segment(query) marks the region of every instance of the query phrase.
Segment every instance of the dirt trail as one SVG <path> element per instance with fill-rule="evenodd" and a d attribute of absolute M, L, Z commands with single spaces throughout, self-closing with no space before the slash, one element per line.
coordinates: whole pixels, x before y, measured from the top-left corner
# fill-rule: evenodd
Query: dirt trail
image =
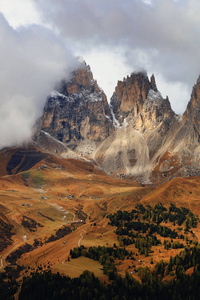
<path fill-rule="evenodd" d="M 83 235 L 84 232 L 86 232 L 85 229 L 85 227 L 82 232 L 80 234 L 80 239 L 78 241 L 78 247 L 80 247 L 80 243 L 84 236 Z M 87 225 L 86 224 L 86 226 L 87 226 Z"/>

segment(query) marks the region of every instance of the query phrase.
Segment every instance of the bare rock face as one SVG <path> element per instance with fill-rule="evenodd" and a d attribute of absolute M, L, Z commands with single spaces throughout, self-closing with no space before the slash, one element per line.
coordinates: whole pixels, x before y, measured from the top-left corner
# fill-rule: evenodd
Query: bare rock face
<path fill-rule="evenodd" d="M 156 167 L 153 170 L 152 175 L 153 181 L 156 176 L 160 177 L 164 176 L 166 180 L 179 176 L 193 176 L 200 175 L 200 78 L 198 78 L 197 82 L 194 86 L 192 91 L 191 98 L 187 106 L 185 113 L 181 116 L 174 118 L 169 130 L 162 145 L 154 157 L 154 161 L 158 163 L 153 165 Z"/>
<path fill-rule="evenodd" d="M 191 152 L 191 157 L 194 157 L 195 153 L 199 147 L 200 145 L 200 78 L 198 78 L 197 82 L 194 86 L 191 94 L 191 98 L 188 104 L 185 112 L 182 117 L 182 120 L 178 129 L 177 130 L 176 136 L 174 142 L 173 142 L 176 148 L 174 148 L 180 152 L 188 153 Z"/>
<path fill-rule="evenodd" d="M 140 111 L 141 111 L 144 101 L 147 97 L 149 91 L 150 85 L 148 78 L 146 73 L 140 72 L 141 73 L 132 74 L 122 81 L 118 81 L 118 83 L 116 87 L 110 103 L 114 114 L 120 125 L 123 123 L 124 119 L 128 117 L 131 114 L 132 117 L 137 116 Z"/>
<path fill-rule="evenodd" d="M 163 99 L 157 88 L 154 75 L 153 74 L 150 80 L 145 72 L 140 72 L 138 73 L 134 73 L 127 77 L 123 82 L 119 81 L 116 88 L 114 93 L 111 99 L 111 105 L 115 118 L 121 126 L 126 120 L 133 120 L 133 126 L 139 130 L 143 132 L 148 128 L 149 129 L 155 128 L 156 126 L 162 122 L 162 129 L 165 133 L 168 129 L 168 126 L 174 114 L 171 108 L 168 98 Z"/>
<path fill-rule="evenodd" d="M 94 79 L 89 66 L 82 62 L 81 66 L 72 73 L 71 81 L 65 81 L 63 80 L 57 90 L 51 93 L 46 102 L 43 115 L 40 121 L 40 129 L 49 134 L 61 142 L 66 143 L 74 149 L 80 141 L 87 139 L 95 142 L 99 142 L 103 140 L 113 133 L 114 129 L 111 112 L 105 94 L 99 87 Z"/>
<path fill-rule="evenodd" d="M 146 73 L 145 72 L 135 73 L 123 80 L 118 82 L 117 86 L 111 100 L 111 107 L 113 111 L 113 117 L 115 122 L 116 130 L 115 134 L 103 141 L 99 147 L 95 150 L 95 158 L 99 163 L 107 172 L 116 174 L 122 172 L 132 176 L 139 176 L 148 177 L 152 168 L 152 163 L 156 164 L 156 160 L 155 156 L 162 145 L 170 128 L 171 123 L 175 115 L 170 105 L 168 98 L 164 99 L 157 88 L 154 75 L 149 79 Z"/>
<path fill-rule="evenodd" d="M 188 104 L 185 112 L 183 116 L 183 122 L 189 124 L 194 127 L 195 130 L 199 137 L 200 137 L 200 77 L 199 77 L 196 84 L 194 86 L 192 91 L 191 98 Z"/>

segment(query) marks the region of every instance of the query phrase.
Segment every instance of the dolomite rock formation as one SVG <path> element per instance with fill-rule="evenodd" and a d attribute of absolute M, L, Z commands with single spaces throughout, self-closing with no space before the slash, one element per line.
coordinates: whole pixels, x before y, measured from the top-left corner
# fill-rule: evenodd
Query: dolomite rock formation
<path fill-rule="evenodd" d="M 44 108 L 44 112 L 39 122 L 40 124 L 40 130 L 49 134 L 54 138 L 65 144 L 73 149 L 79 145 L 81 141 L 87 140 L 95 143 L 103 140 L 113 133 L 114 129 L 111 112 L 107 99 L 103 91 L 99 87 L 97 83 L 93 78 L 93 76 L 89 66 L 82 62 L 80 67 L 72 73 L 71 80 L 67 81 L 63 80 L 57 90 L 51 93 L 48 98 Z"/>
<path fill-rule="evenodd" d="M 158 182 L 165 181 L 177 176 L 183 176 L 200 175 L 200 78 L 192 90 L 191 99 L 183 116 L 176 115 L 171 108 L 168 97 L 163 98 L 157 87 L 154 75 L 149 79 L 146 72 L 133 73 L 122 81 L 118 81 L 109 106 L 105 94 L 99 87 L 94 79 L 89 66 L 82 62 L 81 66 L 73 72 L 70 81 L 63 80 L 57 89 L 48 96 L 43 115 L 38 122 L 38 132 L 35 137 L 36 145 L 40 147 L 46 152 L 79 159 L 85 157 L 93 160 L 104 170 L 108 173 L 117 176 L 124 174 L 144 182 Z"/>
<path fill-rule="evenodd" d="M 192 91 L 191 98 L 188 104 L 185 112 L 183 116 L 183 122 L 193 128 L 194 131 L 197 139 L 198 144 L 200 140 L 200 77 L 199 77 L 196 84 L 194 86 Z"/>
<path fill-rule="evenodd" d="M 111 107 L 113 111 L 113 117 L 115 121 L 116 129 L 115 134 L 103 141 L 99 147 L 95 150 L 94 157 L 107 172 L 114 173 L 122 172 L 134 176 L 144 174 L 147 178 L 152 168 L 152 159 L 160 148 L 167 133 L 169 131 L 170 125 L 175 115 L 170 105 L 168 98 L 164 99 L 157 88 L 154 75 L 153 74 L 150 80 L 145 72 L 140 72 L 138 73 L 134 73 L 127 77 L 123 82 L 119 81 L 111 100 Z"/>
<path fill-rule="evenodd" d="M 167 179 L 179 176 L 189 176 L 200 175 L 200 78 L 198 78 L 197 82 L 194 86 L 192 91 L 191 98 L 187 106 L 185 113 L 174 121 L 171 126 L 162 145 L 157 153 L 157 164 L 156 168 L 160 173 L 164 172 Z"/>
<path fill-rule="evenodd" d="M 149 80 L 146 72 L 141 72 L 137 73 L 132 73 L 130 77 L 128 76 L 123 82 L 119 80 L 114 93 L 111 99 L 111 106 L 116 119 L 121 126 L 126 120 L 133 120 L 134 124 L 133 126 L 140 130 L 144 132 L 148 128 L 152 129 L 162 122 L 162 129 L 165 133 L 168 129 L 168 126 L 174 114 L 171 108 L 168 98 L 163 99 L 160 93 L 157 88 L 154 75 L 152 75 L 150 81 Z"/>

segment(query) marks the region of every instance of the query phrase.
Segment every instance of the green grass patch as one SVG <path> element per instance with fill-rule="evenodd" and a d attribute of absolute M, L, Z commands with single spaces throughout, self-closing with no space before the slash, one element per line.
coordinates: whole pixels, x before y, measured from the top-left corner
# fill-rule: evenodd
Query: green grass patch
<path fill-rule="evenodd" d="M 40 170 L 35 170 L 33 171 L 29 171 L 23 172 L 22 177 L 26 185 L 30 185 L 38 187 L 39 186 L 41 186 L 45 184 L 45 181 L 42 175 Z"/>

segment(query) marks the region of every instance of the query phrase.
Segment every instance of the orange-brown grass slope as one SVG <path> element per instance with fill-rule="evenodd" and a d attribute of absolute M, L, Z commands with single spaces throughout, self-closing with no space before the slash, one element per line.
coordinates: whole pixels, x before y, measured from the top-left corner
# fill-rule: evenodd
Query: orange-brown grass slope
<path fill-rule="evenodd" d="M 26 242 L 23 239 L 25 234 L 27 243 L 32 244 L 35 238 L 44 240 L 53 234 L 64 225 L 69 226 L 74 223 L 73 232 L 58 240 L 42 245 L 30 252 L 22 255 L 16 263 L 34 269 L 39 265 L 45 266 L 49 265 L 55 272 L 59 271 L 69 276 L 71 265 L 67 263 L 69 255 L 70 249 L 81 245 L 90 246 L 111 246 L 115 243 L 118 244 L 117 236 L 114 232 L 115 228 L 109 225 L 106 215 L 114 212 L 119 209 L 131 211 L 137 203 L 154 205 L 159 202 L 168 207 L 172 201 L 178 206 L 188 207 L 196 214 L 200 214 L 199 203 L 200 198 L 199 177 L 187 178 L 177 178 L 158 187 L 146 187 L 131 181 L 127 181 L 113 178 L 100 171 L 97 166 L 89 162 L 67 159 L 61 159 L 50 155 L 28 171 L 0 178 L 0 203 L 5 209 L 4 215 L 15 228 L 15 234 L 13 238 L 13 244 L 3 253 L 4 265 L 6 256 Z M 175 255 L 176 250 L 166 251 L 163 247 L 158 246 L 152 255 L 155 262 L 161 259 L 168 259 L 170 254 Z M 28 228 L 22 226 L 22 222 L 23 216 L 31 218 L 42 225 L 44 227 L 37 227 L 37 231 L 30 232 Z M 129 266 L 130 262 L 128 260 L 119 265 L 118 269 L 122 274 Z M 145 259 L 143 258 L 142 266 L 150 265 L 151 255 Z M 193 231 L 198 237 L 199 226 Z M 140 256 L 137 256 L 136 266 L 140 265 L 138 261 Z M 134 245 L 128 247 L 135 252 Z M 75 223 L 80 219 L 84 222 Z M 72 277 L 75 271 L 71 272 Z M 82 268 L 84 264 L 82 261 Z"/>
<path fill-rule="evenodd" d="M 200 178 L 198 177 L 190 177 L 186 178 L 176 178 L 170 181 L 159 186 L 154 190 L 147 195 L 142 198 L 141 202 L 144 206 L 149 204 L 153 206 L 158 203 L 162 203 L 165 207 L 169 207 L 170 203 L 174 203 L 178 207 L 185 207 L 191 210 L 195 215 L 200 216 L 200 184 L 199 186 Z M 197 239 L 200 240 L 200 225 L 198 222 L 197 228 L 193 228 L 193 232 Z"/>
<path fill-rule="evenodd" d="M 59 268 L 63 273 L 63 266 L 62 261 L 67 260 L 70 250 L 79 244 L 85 243 L 89 246 L 104 245 L 111 245 L 118 240 L 112 229 L 107 223 L 105 215 L 119 208 L 132 206 L 135 193 L 139 195 L 144 188 L 132 181 L 126 181 L 110 177 L 103 172 L 99 170 L 97 166 L 89 162 L 63 159 L 49 155 L 48 157 L 41 161 L 31 169 L 14 175 L 7 175 L 0 178 L 0 203 L 5 209 L 5 216 L 14 227 L 15 231 L 12 245 L 1 253 L 4 268 L 6 264 L 5 260 L 7 256 L 18 248 L 26 243 L 32 245 L 35 239 L 39 239 L 43 242 L 60 228 L 74 224 L 74 230 L 68 235 L 56 241 L 45 244 L 26 254 L 24 254 L 18 259 L 17 263 L 26 267 L 34 268 L 39 264 L 43 265 L 49 262 L 56 272 Z M 25 217 L 26 222 L 28 217 L 39 224 L 35 230 L 30 231 L 28 227 L 22 225 L 22 221 Z M 77 219 L 83 219 L 84 222 L 76 223 Z"/>

